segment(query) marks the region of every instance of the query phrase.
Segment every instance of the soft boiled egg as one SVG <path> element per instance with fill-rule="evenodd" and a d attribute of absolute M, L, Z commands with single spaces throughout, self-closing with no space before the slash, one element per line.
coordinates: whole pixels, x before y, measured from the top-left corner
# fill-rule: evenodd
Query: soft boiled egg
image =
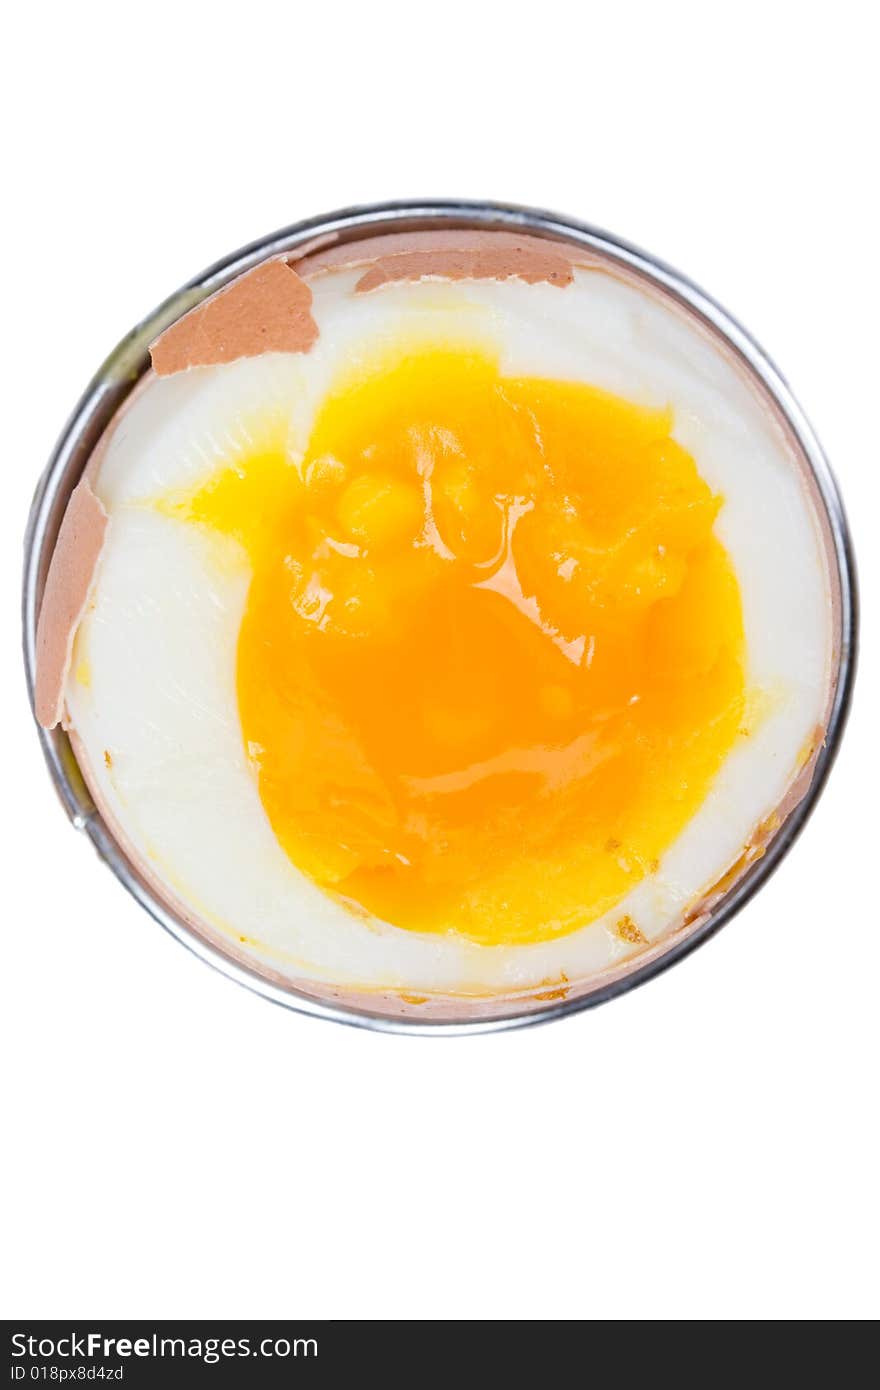
<path fill-rule="evenodd" d="M 795 445 L 743 363 L 689 311 L 648 283 L 564 243 L 502 233 L 444 232 L 382 237 L 261 265 L 179 320 L 153 346 L 153 365 L 107 431 L 72 497 L 50 570 L 38 635 L 37 714 L 46 725 L 61 717 L 96 803 L 143 878 L 195 930 L 256 970 L 316 996 L 379 1001 L 392 1012 L 454 1012 L 465 1002 L 561 999 L 665 946 L 700 916 L 763 849 L 807 785 L 824 732 L 834 676 L 834 587 L 820 511 Z"/>

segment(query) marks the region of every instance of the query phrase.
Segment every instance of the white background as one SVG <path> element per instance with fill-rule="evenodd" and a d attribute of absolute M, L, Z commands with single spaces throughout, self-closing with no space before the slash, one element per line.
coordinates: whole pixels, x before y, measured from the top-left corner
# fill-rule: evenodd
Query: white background
<path fill-rule="evenodd" d="M 651 4 L 488 3 L 195 6 L 178 4 L 17 6 L 6 41 L 2 332 L 2 705 L 4 752 L 3 1054 L 8 1125 L 2 1152 L 7 1316 L 703 1319 L 866 1317 L 877 1313 L 877 988 L 880 970 L 876 791 L 880 705 L 876 611 L 880 590 L 877 124 L 876 50 L 866 4 Z M 140 912 L 64 819 L 41 762 L 21 672 L 17 610 L 21 540 L 31 491 L 63 421 L 94 368 L 126 329 L 195 271 L 242 243 L 287 222 L 357 201 L 449 194 L 544 204 L 612 229 L 682 268 L 742 318 L 781 365 L 831 453 L 854 522 L 866 614 L 856 706 L 837 768 L 805 836 L 758 900 L 706 948 L 650 985 L 600 1010 L 535 1030 L 459 1040 L 396 1039 L 318 1022 L 272 1007 L 202 966 Z"/>

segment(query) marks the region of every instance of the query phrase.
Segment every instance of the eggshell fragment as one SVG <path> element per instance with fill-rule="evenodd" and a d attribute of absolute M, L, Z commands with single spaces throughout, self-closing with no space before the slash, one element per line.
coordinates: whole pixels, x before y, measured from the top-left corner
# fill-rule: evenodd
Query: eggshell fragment
<path fill-rule="evenodd" d="M 485 232 L 462 229 L 455 231 L 431 231 L 378 236 L 317 251 L 294 263 L 300 274 L 307 278 L 325 269 L 365 265 L 367 269 L 356 285 L 356 292 L 364 293 L 389 283 L 434 277 L 453 280 L 472 279 L 519 279 L 531 284 L 545 282 L 562 288 L 573 281 L 573 265 L 589 260 L 589 256 L 578 257 L 573 248 L 541 238 L 494 231 Z"/>
<path fill-rule="evenodd" d="M 71 661 L 74 637 L 87 605 L 98 560 L 103 546 L 109 516 L 85 478 L 74 489 L 63 519 L 47 576 L 36 637 L 35 713 L 40 725 L 53 728 L 62 717 L 65 687 Z"/>
<path fill-rule="evenodd" d="M 186 314 L 163 333 L 151 347 L 153 369 L 158 376 L 168 376 L 194 367 L 218 364 L 272 352 L 307 352 L 318 337 L 318 327 L 311 313 L 312 294 L 309 288 L 284 259 L 273 259 L 246 273 Z"/>

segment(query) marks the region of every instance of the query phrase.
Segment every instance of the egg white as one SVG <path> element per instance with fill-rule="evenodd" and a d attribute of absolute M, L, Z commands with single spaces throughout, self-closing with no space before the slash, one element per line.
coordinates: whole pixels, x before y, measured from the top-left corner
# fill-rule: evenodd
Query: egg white
<path fill-rule="evenodd" d="M 359 272 L 327 272 L 312 283 L 319 340 L 306 355 L 275 354 L 148 381 L 115 426 L 93 485 L 111 516 L 91 606 L 79 630 L 65 701 L 89 780 L 153 875 L 203 922 L 228 935 L 244 953 L 295 979 L 443 994 L 507 993 L 556 979 L 581 980 L 640 949 L 618 937 L 613 925 L 628 913 L 651 943 L 678 926 L 690 905 L 736 861 L 754 828 L 779 804 L 797 771 L 799 756 L 823 716 L 830 679 L 832 631 L 829 575 L 818 520 L 789 442 L 745 372 L 694 321 L 661 298 L 602 271 L 581 270 L 569 288 L 508 282 L 393 284 L 366 295 L 352 294 Z M 339 373 L 408 337 L 486 344 L 499 352 L 503 373 L 583 380 L 644 405 L 673 408 L 675 438 L 694 455 L 703 478 L 726 499 L 715 528 L 734 562 L 741 590 L 747 643 L 747 683 L 765 705 L 753 733 L 733 748 L 703 805 L 664 856 L 658 873 L 638 884 L 604 917 L 558 940 L 526 946 L 478 946 L 454 935 L 419 934 L 356 916 L 323 893 L 294 867 L 276 841 L 243 749 L 235 686 L 236 646 L 251 573 L 238 544 L 163 514 L 146 504 L 166 492 L 198 486 L 254 435 L 268 410 L 284 414 L 292 452 L 304 449 L 317 408 Z"/>

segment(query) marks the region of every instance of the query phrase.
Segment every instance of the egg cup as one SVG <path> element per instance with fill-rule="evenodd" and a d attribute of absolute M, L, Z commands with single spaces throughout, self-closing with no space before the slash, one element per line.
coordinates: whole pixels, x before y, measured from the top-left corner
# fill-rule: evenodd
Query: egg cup
<path fill-rule="evenodd" d="M 23 607 L 25 665 L 32 701 L 35 693 L 37 619 L 51 556 L 70 496 L 99 440 L 150 365 L 149 345 L 182 315 L 237 277 L 271 258 L 329 244 L 341 246 L 378 234 L 446 229 L 499 230 L 562 242 L 587 251 L 592 259 L 672 300 L 736 359 L 786 434 L 805 478 L 823 535 L 831 593 L 833 643 L 830 699 L 820 738 L 759 838 L 753 837 L 731 868 L 676 929 L 601 972 L 558 988 L 534 988 L 487 996 L 412 997 L 400 990 L 365 990 L 291 978 L 257 961 L 166 897 L 134 864 L 123 835 L 98 812 L 63 728 L 38 729 L 46 763 L 68 816 L 127 889 L 158 923 L 207 963 L 270 1000 L 298 1011 L 358 1026 L 396 1032 L 457 1034 L 518 1026 L 558 1018 L 602 1002 L 640 984 L 686 955 L 731 919 L 776 868 L 805 824 L 831 768 L 845 723 L 855 670 L 856 600 L 854 564 L 843 506 L 822 449 L 782 376 L 753 338 L 714 301 L 673 269 L 602 231 L 543 211 L 499 204 L 456 202 L 414 202 L 354 208 L 296 224 L 248 246 L 217 263 L 170 298 L 120 343 L 95 376 L 64 430 L 34 498 L 26 536 Z"/>

